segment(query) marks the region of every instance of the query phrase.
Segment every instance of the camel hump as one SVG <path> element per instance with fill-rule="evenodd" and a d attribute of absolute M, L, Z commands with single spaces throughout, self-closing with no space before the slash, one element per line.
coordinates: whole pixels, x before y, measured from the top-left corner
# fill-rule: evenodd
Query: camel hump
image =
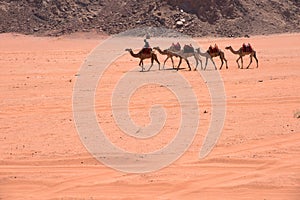
<path fill-rule="evenodd" d="M 194 52 L 194 47 L 193 49 L 192 45 L 184 45 L 184 49 L 183 47 L 184 53 L 190 53 Z"/>
<path fill-rule="evenodd" d="M 219 49 L 217 45 L 216 46 L 216 43 L 214 47 L 210 46 L 209 49 L 209 53 L 218 53 L 219 51 Z"/>
<path fill-rule="evenodd" d="M 151 54 L 152 50 L 152 48 L 143 48 L 141 51 L 141 53 L 146 54 Z"/>
<path fill-rule="evenodd" d="M 243 51 L 246 52 L 252 52 L 253 50 L 252 45 L 251 47 L 250 43 L 246 44 L 244 43 L 242 47 L 243 47 Z"/>
<path fill-rule="evenodd" d="M 176 44 L 172 43 L 171 48 L 170 46 L 169 50 L 174 51 L 180 51 L 181 50 L 181 46 L 178 41 Z"/>

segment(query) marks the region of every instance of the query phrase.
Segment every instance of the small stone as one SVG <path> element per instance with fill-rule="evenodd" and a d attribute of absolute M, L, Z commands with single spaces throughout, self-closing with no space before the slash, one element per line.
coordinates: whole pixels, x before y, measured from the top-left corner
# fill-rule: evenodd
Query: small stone
<path fill-rule="evenodd" d="M 178 21 L 177 20 L 176 25 L 178 28 L 183 26 L 185 24 L 181 21 Z"/>
<path fill-rule="evenodd" d="M 86 17 L 90 20 L 92 20 L 94 17 L 90 15 L 89 15 Z"/>

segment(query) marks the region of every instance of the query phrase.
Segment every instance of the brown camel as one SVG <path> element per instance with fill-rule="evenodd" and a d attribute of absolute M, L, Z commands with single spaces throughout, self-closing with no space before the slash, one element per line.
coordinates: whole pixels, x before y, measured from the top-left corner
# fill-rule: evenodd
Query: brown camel
<path fill-rule="evenodd" d="M 250 55 L 250 62 L 248 66 L 247 65 L 247 69 L 248 69 L 252 62 L 252 57 L 254 57 L 256 61 L 257 65 L 257 69 L 258 67 L 258 60 L 256 56 L 256 52 L 250 45 L 247 50 L 243 45 L 239 50 L 236 51 L 230 46 L 226 47 L 225 49 L 229 50 L 234 54 L 235 54 L 239 55 L 238 59 L 236 61 L 238 65 L 238 69 L 239 68 L 243 69 L 243 59 L 242 57 L 246 55 Z M 241 58 L 241 68 L 238 61 L 240 60 Z"/>
<path fill-rule="evenodd" d="M 139 66 L 143 69 L 141 70 L 144 71 L 144 67 L 143 60 L 146 59 L 151 59 L 151 65 L 148 70 L 149 71 L 153 65 L 153 62 L 154 60 L 158 63 L 159 67 L 159 71 L 160 69 L 160 63 L 157 58 L 157 55 L 153 52 L 151 48 L 143 49 L 136 54 L 131 50 L 133 49 L 125 49 L 125 51 L 128 51 L 131 55 L 131 56 L 136 58 L 140 58 Z"/>
<path fill-rule="evenodd" d="M 161 50 L 160 47 L 154 47 L 153 49 L 157 50 L 161 55 L 166 55 L 167 57 L 164 62 L 163 66 L 163 70 L 164 69 L 166 61 L 170 58 L 172 62 L 173 69 L 175 68 L 174 64 L 173 57 L 179 57 L 181 60 L 182 58 L 180 57 L 179 56 L 169 49 Z"/>
<path fill-rule="evenodd" d="M 200 49 L 201 48 L 197 48 L 196 50 L 198 54 L 206 58 L 206 61 L 204 69 L 205 71 L 207 66 L 208 60 L 208 59 L 212 59 L 211 60 L 214 65 L 215 69 L 217 69 L 217 68 L 213 59 L 214 57 L 218 57 L 219 55 L 221 62 L 221 64 L 220 69 L 221 71 L 224 62 L 225 60 L 226 68 L 227 69 L 228 69 L 227 60 L 226 60 L 224 52 L 217 48 L 215 49 L 209 49 L 205 52 L 201 52 Z M 202 67 L 201 68 L 202 70 Z"/>

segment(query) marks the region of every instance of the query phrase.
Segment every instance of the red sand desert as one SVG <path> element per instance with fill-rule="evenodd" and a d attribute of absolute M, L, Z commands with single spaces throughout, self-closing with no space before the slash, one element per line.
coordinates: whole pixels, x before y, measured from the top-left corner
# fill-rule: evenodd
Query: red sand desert
<path fill-rule="evenodd" d="M 300 34 L 287 34 L 234 39 L 228 38 L 210 38 L 198 39 L 199 45 L 206 48 L 211 44 L 217 43 L 223 49 L 228 60 L 229 70 L 223 68 L 220 72 L 224 82 L 227 100 L 227 109 L 224 128 L 216 146 L 206 158 L 200 160 L 198 155 L 210 121 L 211 105 L 208 91 L 204 82 L 197 72 L 184 69 L 177 72 L 170 70 L 159 72 L 155 64 L 150 73 L 179 73 L 188 79 L 198 99 L 201 121 L 195 138 L 191 146 L 177 161 L 158 171 L 144 174 L 125 173 L 107 167 L 94 158 L 83 145 L 77 133 L 72 110 L 72 91 L 81 65 L 89 53 L 105 38 L 76 35 L 72 37 L 44 38 L 2 33 L 0 37 L 0 77 L 0 143 L 0 199 L 159 199 L 300 199 L 300 120 L 297 116 L 300 112 Z M 144 86 L 133 95 L 129 105 L 132 118 L 137 124 L 142 125 L 149 123 L 148 109 L 154 102 L 164 104 L 168 116 L 164 128 L 159 134 L 148 141 L 144 140 L 139 143 L 123 134 L 114 123 L 109 104 L 109 95 L 119 77 L 127 71 L 138 65 L 138 60 L 131 57 L 126 51 L 105 73 L 106 78 L 100 82 L 96 98 L 96 109 L 98 118 L 109 138 L 127 151 L 148 152 L 160 148 L 173 138 L 180 123 L 180 106 L 172 93 L 156 85 Z M 245 41 L 249 41 L 256 50 L 259 61 L 259 68 L 255 69 L 255 61 L 249 69 L 238 69 L 235 61 L 237 57 L 223 48 L 230 44 L 236 49 Z M 216 65 L 220 65 L 219 59 L 215 57 Z M 250 58 L 246 57 L 244 63 L 248 64 Z M 164 57 L 159 56 L 159 61 L 163 61 Z M 149 60 L 144 63 L 149 67 Z M 172 65 L 168 61 L 167 68 Z M 184 62 L 181 67 L 187 67 Z M 137 71 L 136 76 L 142 75 Z"/>

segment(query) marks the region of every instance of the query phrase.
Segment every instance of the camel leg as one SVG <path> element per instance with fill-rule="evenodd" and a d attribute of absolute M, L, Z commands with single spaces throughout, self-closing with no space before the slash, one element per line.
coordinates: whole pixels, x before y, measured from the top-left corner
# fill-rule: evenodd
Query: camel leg
<path fill-rule="evenodd" d="M 144 71 L 143 62 L 143 60 L 141 58 L 139 65 L 142 69 L 142 73 Z"/>
<path fill-rule="evenodd" d="M 148 70 L 149 72 L 151 68 L 152 68 L 154 59 L 152 56 L 151 60 L 151 64 Z M 159 70 L 160 70 L 160 69 L 159 68 Z"/>
<path fill-rule="evenodd" d="M 165 60 L 163 65 L 163 69 L 164 69 L 166 61 L 170 58 L 168 56 Z"/>
<path fill-rule="evenodd" d="M 159 71 L 160 69 L 160 62 L 158 60 L 157 56 L 154 56 L 154 60 L 158 63 L 159 67 Z"/>
<path fill-rule="evenodd" d="M 240 56 L 236 61 L 238 65 L 238 68 L 240 68 L 239 62 L 238 62 L 241 58 Z"/>
<path fill-rule="evenodd" d="M 250 61 L 247 67 L 248 70 L 252 62 L 252 55 L 250 55 Z"/>
<path fill-rule="evenodd" d="M 199 58 L 199 61 L 201 65 L 201 70 L 203 70 L 203 67 L 201 58 Z"/>
<path fill-rule="evenodd" d="M 195 72 L 197 69 L 197 67 L 199 63 L 197 58 L 196 57 L 195 55 L 194 57 L 196 61 L 196 66 L 194 70 Z"/>
<path fill-rule="evenodd" d="M 221 70 L 224 62 L 221 56 L 220 57 L 221 63 L 220 70 Z"/>
<path fill-rule="evenodd" d="M 208 63 L 208 57 L 206 57 L 206 61 L 204 69 L 205 71 Z"/>
<path fill-rule="evenodd" d="M 217 69 L 217 68 L 214 61 L 212 57 L 211 56 L 211 60 L 215 68 L 216 71 Z"/>
<path fill-rule="evenodd" d="M 243 69 L 243 58 L 241 56 L 241 69 Z"/>
<path fill-rule="evenodd" d="M 173 68 L 173 70 L 175 66 L 174 65 L 174 61 L 172 56 L 170 57 L 171 59 Z"/>
<path fill-rule="evenodd" d="M 257 69 L 258 67 L 258 60 L 256 56 L 256 52 L 255 51 L 253 57 L 255 58 L 257 65 Z"/>
<path fill-rule="evenodd" d="M 182 62 L 182 58 L 180 56 L 180 60 L 179 63 L 177 67 L 177 71 L 178 71 L 180 66 Z"/>
<path fill-rule="evenodd" d="M 221 54 L 223 60 L 224 60 L 226 65 L 226 69 L 228 69 L 227 59 L 225 57 L 224 53 Z"/>
<path fill-rule="evenodd" d="M 189 68 L 189 71 L 191 71 L 190 63 L 189 63 L 188 59 L 185 59 L 186 62 Z"/>

